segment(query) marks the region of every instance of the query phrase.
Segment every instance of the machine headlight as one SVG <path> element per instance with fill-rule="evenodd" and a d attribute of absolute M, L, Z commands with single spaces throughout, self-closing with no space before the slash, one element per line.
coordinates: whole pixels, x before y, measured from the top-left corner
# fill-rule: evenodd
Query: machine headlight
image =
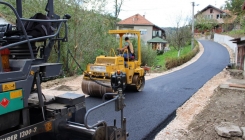
<path fill-rule="evenodd" d="M 92 71 L 101 72 L 106 72 L 106 66 L 90 66 L 90 70 Z"/>

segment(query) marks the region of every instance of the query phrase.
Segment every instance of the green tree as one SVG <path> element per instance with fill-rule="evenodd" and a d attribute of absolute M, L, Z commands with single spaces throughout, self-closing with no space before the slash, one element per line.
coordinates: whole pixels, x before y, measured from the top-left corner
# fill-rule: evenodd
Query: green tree
<path fill-rule="evenodd" d="M 226 28 L 229 28 L 238 24 L 239 25 L 241 25 L 241 29 L 244 30 L 245 30 L 244 18 L 243 14 L 244 16 L 244 11 L 242 10 L 242 6 L 244 2 L 244 0 L 226 0 L 225 3 L 224 9 L 228 10 L 232 13 L 230 15 L 226 16 L 226 20 L 229 21 L 228 24 L 225 25 Z M 234 16 L 234 15 L 236 15 L 235 19 Z M 233 22 L 230 22 L 231 21 Z"/>
<path fill-rule="evenodd" d="M 197 29 L 202 32 L 209 30 L 210 31 L 215 27 L 219 24 L 218 23 L 217 20 L 216 20 L 212 18 L 208 18 L 203 15 L 198 15 L 195 22 L 195 29 Z"/>
<path fill-rule="evenodd" d="M 177 17 L 176 21 L 176 25 L 175 30 L 174 30 L 170 32 L 168 32 L 167 37 L 168 38 L 166 38 L 170 45 L 171 46 L 173 46 L 178 52 L 178 58 L 180 55 L 182 47 L 186 46 L 189 41 L 190 43 L 191 37 L 192 39 L 191 31 L 188 25 L 187 26 L 188 20 L 188 18 L 183 19 L 182 16 L 178 16 L 180 17 Z"/>
<path fill-rule="evenodd" d="M 242 8 L 243 2 L 244 4 L 244 0 L 226 0 L 225 3 L 224 9 L 226 9 L 230 11 L 234 14 L 237 15 L 241 15 L 239 14 L 243 13 Z"/>

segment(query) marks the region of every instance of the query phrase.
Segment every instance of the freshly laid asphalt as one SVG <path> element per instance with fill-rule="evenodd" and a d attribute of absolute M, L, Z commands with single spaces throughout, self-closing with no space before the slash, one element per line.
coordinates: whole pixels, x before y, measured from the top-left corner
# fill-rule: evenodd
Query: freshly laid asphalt
<path fill-rule="evenodd" d="M 127 132 L 129 132 L 128 140 L 140 140 L 144 139 L 149 140 L 154 139 L 154 136 L 162 129 L 166 126 L 168 122 L 175 117 L 175 113 L 176 109 L 184 103 L 195 93 L 209 80 L 214 76 L 220 72 L 226 67 L 229 62 L 229 55 L 227 49 L 221 45 L 215 42 L 206 40 L 200 40 L 200 42 L 204 48 L 204 52 L 200 58 L 195 62 L 188 66 L 182 69 L 169 74 L 157 77 L 146 81 L 145 87 L 142 92 L 126 92 L 125 95 L 126 99 L 125 100 L 126 107 L 124 109 L 124 116 L 127 120 Z M 117 126 L 120 127 L 120 112 L 115 112 L 114 105 L 115 104 L 111 103 L 91 113 L 88 119 L 89 125 L 93 124 L 100 120 L 105 120 L 109 125 L 113 125 L 113 120 L 117 118 Z M 86 102 L 87 110 L 103 102 L 101 99 L 88 97 L 86 98 Z"/>

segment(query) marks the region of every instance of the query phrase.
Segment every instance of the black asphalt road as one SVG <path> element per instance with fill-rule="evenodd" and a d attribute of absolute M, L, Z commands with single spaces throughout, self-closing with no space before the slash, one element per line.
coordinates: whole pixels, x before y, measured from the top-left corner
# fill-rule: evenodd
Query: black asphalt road
<path fill-rule="evenodd" d="M 124 110 L 124 115 L 127 119 L 127 130 L 129 133 L 128 139 L 131 140 L 153 139 L 158 132 L 165 127 L 168 122 L 175 116 L 176 109 L 189 99 L 200 88 L 209 80 L 214 76 L 220 72 L 226 67 L 229 62 L 229 56 L 228 52 L 226 48 L 217 43 L 210 41 L 204 40 L 199 41 L 203 44 L 204 48 L 204 52 L 198 60 L 192 64 L 182 69 L 169 74 L 148 80 L 146 82 L 144 90 L 141 92 L 137 92 L 133 93 L 126 92 L 126 101 L 125 99 L 126 107 Z M 114 104 L 110 104 L 105 106 L 91 114 L 89 118 L 89 124 L 93 124 L 100 120 L 106 120 L 112 126 L 114 118 L 118 118 L 117 126 L 120 126 L 120 112 L 114 112 Z M 102 102 L 101 99 L 91 98 L 86 98 L 86 104 L 88 108 L 90 108 Z"/>

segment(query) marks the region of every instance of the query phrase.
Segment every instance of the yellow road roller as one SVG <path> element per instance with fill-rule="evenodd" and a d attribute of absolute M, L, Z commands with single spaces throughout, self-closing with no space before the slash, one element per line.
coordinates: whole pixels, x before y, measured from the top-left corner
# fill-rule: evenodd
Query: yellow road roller
<path fill-rule="evenodd" d="M 125 82 L 126 88 L 130 90 L 141 91 L 143 90 L 145 83 L 145 76 L 144 78 L 145 73 L 144 69 L 140 67 L 141 65 L 141 54 L 140 31 L 132 30 L 109 30 L 109 34 L 114 34 L 118 37 L 120 37 L 120 42 L 118 52 L 115 53 L 115 50 L 113 49 L 110 50 L 110 54 L 108 56 L 102 55 L 96 57 L 96 61 L 92 64 L 88 64 L 85 71 L 84 72 L 84 76 L 82 81 L 82 85 L 81 85 L 83 93 L 92 96 L 102 97 L 105 93 L 111 93 L 116 92 L 111 87 L 111 76 L 116 72 L 120 72 L 124 73 L 126 78 Z M 130 34 L 135 36 L 138 40 L 137 53 L 130 57 L 128 50 L 129 49 L 125 49 L 125 51 L 120 52 L 119 50 L 124 47 L 123 44 L 123 37 L 127 36 L 125 34 Z M 127 57 L 122 57 L 126 54 Z"/>

